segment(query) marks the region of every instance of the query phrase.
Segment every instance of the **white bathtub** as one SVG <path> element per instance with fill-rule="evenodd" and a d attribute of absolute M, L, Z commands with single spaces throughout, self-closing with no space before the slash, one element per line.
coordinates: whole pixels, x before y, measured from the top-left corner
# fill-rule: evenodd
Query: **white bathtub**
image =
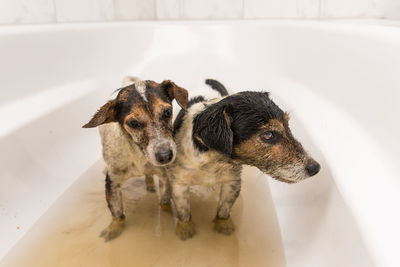
<path fill-rule="evenodd" d="M 400 28 L 395 25 L 373 25 L 355 21 L 329 22 L 299 21 L 270 21 L 220 22 L 152 22 L 1 27 L 0 32 L 0 225 L 0 258 L 6 258 L 22 242 L 33 225 L 80 176 L 100 158 L 100 146 L 97 131 L 79 128 L 118 86 L 126 73 L 154 80 L 170 79 L 187 88 L 193 96 L 200 92 L 204 78 L 217 78 L 234 91 L 249 90 L 267 90 L 281 107 L 291 112 L 293 132 L 322 165 L 322 172 L 315 177 L 296 185 L 285 185 L 266 177 L 267 183 L 261 184 L 265 193 L 270 194 L 277 216 L 285 261 L 282 266 L 326 267 L 349 266 L 400 266 L 399 240 L 400 168 L 399 122 L 400 108 Z M 251 204 L 261 207 L 268 204 L 260 202 Z"/>

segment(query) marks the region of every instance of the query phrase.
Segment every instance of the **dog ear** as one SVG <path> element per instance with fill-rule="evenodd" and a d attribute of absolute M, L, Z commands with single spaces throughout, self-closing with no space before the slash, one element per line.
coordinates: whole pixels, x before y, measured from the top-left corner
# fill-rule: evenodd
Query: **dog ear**
<path fill-rule="evenodd" d="M 116 121 L 115 118 L 115 112 L 116 100 L 110 100 L 99 109 L 88 123 L 82 126 L 82 128 L 92 128 L 98 126 L 102 124 Z"/>
<path fill-rule="evenodd" d="M 196 116 L 193 122 L 193 139 L 200 143 L 202 145 L 208 148 L 214 149 L 230 157 L 231 157 L 232 153 L 233 145 L 233 132 L 231 129 L 231 120 L 228 114 L 226 107 L 218 107 L 212 108 L 210 107 Z"/>
<path fill-rule="evenodd" d="M 180 107 L 186 111 L 188 102 L 188 91 L 185 89 L 176 85 L 175 83 L 169 80 L 166 80 L 161 83 L 161 85 L 164 89 L 171 100 L 175 99 L 180 106 Z"/>

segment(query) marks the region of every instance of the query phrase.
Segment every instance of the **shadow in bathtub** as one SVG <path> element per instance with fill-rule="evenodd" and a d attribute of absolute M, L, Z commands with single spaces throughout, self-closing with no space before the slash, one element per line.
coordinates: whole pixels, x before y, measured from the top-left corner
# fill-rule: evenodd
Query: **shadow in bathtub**
<path fill-rule="evenodd" d="M 335 183 L 334 178 L 327 162 L 321 152 L 315 147 L 304 129 L 298 121 L 294 120 L 296 136 L 301 140 L 306 148 L 311 150 L 313 156 L 321 163 L 321 173 L 298 184 L 288 185 L 269 179 L 273 201 L 275 205 L 281 230 L 286 257 L 289 266 L 322 266 L 326 267 L 347 266 L 375 266 L 363 240 L 358 226 Z"/>
<path fill-rule="evenodd" d="M 0 105 L 15 100 L 50 89 L 95 77 L 103 77 L 112 74 L 118 74 L 117 87 L 121 79 L 120 75 L 132 66 L 132 62 L 142 62 L 145 55 L 137 51 L 147 51 L 149 43 L 153 43 L 154 32 L 145 30 L 141 32 L 140 42 L 127 33 L 136 30 L 128 26 L 115 28 L 96 28 L 89 25 L 83 26 L 69 27 L 49 26 L 39 28 L 42 30 L 26 31 L 22 27 L 21 32 L 16 31 L 12 34 L 0 35 L 0 56 L 2 60 L 0 66 L 7 74 L 2 77 L 2 88 L 6 88 L 5 95 L 0 100 Z M 124 40 L 116 42 L 110 42 L 110 40 Z"/>

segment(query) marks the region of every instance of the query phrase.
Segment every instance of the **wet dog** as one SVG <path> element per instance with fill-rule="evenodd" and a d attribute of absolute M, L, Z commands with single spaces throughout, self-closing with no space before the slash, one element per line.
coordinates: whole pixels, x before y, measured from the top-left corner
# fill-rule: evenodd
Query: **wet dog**
<path fill-rule="evenodd" d="M 103 150 L 103 157 L 106 164 L 105 195 L 112 218 L 112 223 L 100 234 L 107 241 L 119 236 L 123 228 L 125 219 L 122 199 L 121 186 L 125 181 L 132 177 L 145 176 L 147 191 L 155 191 L 153 178 L 156 174 L 159 178 L 160 198 L 160 205 L 167 210 L 171 201 L 170 188 L 164 167 L 174 161 L 176 154 L 176 147 L 172 135 L 172 102 L 174 98 L 185 111 L 188 101 L 188 93 L 186 89 L 180 87 L 168 80 L 158 83 L 149 80 L 143 81 L 128 76 L 124 81 L 123 88 L 119 89 L 116 98 L 109 101 L 99 109 L 93 117 L 83 128 L 99 127 Z"/>
<path fill-rule="evenodd" d="M 232 206 L 239 195 L 241 187 L 241 172 L 243 164 L 254 166 L 277 180 L 288 183 L 295 183 L 319 173 L 320 165 L 306 153 L 301 144 L 294 138 L 289 127 L 289 116 L 280 109 L 270 98 L 268 92 L 242 92 L 228 96 L 228 92 L 222 84 L 214 80 L 205 80 L 209 85 L 220 93 L 223 97 L 207 100 L 200 96 L 189 101 L 187 112 L 181 110 L 174 123 L 174 137 L 177 147 L 177 156 L 175 162 L 168 166 L 168 174 L 172 189 L 172 198 L 176 209 L 177 217 L 176 234 L 183 240 L 194 236 L 195 230 L 190 211 L 189 188 L 193 185 L 202 185 L 211 186 L 221 184 L 216 216 L 214 220 L 214 230 L 224 234 L 231 234 L 234 230 L 234 226 L 230 216 Z"/>

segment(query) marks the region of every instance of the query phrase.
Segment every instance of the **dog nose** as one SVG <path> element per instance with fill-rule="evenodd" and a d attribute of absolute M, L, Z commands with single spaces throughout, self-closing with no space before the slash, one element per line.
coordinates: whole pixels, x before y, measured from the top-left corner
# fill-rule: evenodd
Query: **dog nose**
<path fill-rule="evenodd" d="M 319 163 L 314 161 L 314 162 L 311 163 L 306 166 L 306 170 L 309 175 L 312 176 L 316 175 L 320 170 L 320 165 Z"/>
<path fill-rule="evenodd" d="M 171 149 L 167 149 L 169 150 L 163 150 L 165 151 L 158 152 L 155 154 L 156 160 L 160 163 L 164 164 L 169 162 L 171 161 L 173 157 L 173 153 Z"/>

